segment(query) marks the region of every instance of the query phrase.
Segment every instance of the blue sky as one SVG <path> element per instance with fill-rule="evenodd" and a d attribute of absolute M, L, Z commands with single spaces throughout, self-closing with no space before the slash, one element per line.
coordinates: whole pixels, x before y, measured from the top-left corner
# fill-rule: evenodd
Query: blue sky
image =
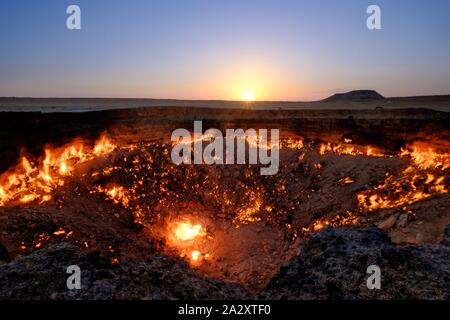
<path fill-rule="evenodd" d="M 1 0 L 0 5 L 0 96 L 73 97 L 133 97 L 199 99 L 239 99 L 243 91 L 252 90 L 257 100 L 306 100 L 319 99 L 337 91 L 368 88 L 377 90 L 387 96 L 450 94 L 450 0 L 398 0 L 394 1 L 336 0 L 238 0 L 71 0 Z M 71 31 L 66 29 L 66 7 L 71 4 L 79 4 L 82 14 L 82 30 Z M 366 28 L 366 9 L 369 4 L 378 4 L 382 11 L 382 30 L 370 31 Z"/>

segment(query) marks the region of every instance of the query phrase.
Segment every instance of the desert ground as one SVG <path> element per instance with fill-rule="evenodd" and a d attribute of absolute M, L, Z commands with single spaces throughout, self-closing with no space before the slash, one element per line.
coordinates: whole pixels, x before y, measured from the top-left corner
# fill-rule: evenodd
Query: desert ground
<path fill-rule="evenodd" d="M 249 103 L 240 101 L 206 100 L 149 99 L 105 98 L 26 98 L 0 97 L 0 112 L 84 112 L 119 109 L 169 107 L 206 108 L 220 109 L 224 108 L 231 109 L 282 110 L 286 109 L 303 110 L 369 110 L 378 108 L 397 109 L 424 108 L 446 112 L 450 111 L 450 95 L 407 97 L 373 98 L 372 94 L 379 94 L 371 90 L 360 90 L 350 92 L 341 97 L 335 95 L 323 100 L 308 102 L 270 101 L 258 101 Z M 368 92 L 370 96 L 354 98 L 354 92 Z"/>
<path fill-rule="evenodd" d="M 38 99 L 3 98 L 0 102 L 0 298 L 5 299 L 437 299 L 450 298 L 450 97 L 416 97 L 359 101 L 336 99 L 311 103 L 265 102 L 179 101 L 172 100 Z M 179 128 L 193 130 L 193 120 L 203 120 L 203 128 L 280 129 L 280 170 L 276 176 L 260 176 L 259 165 L 174 165 L 170 159 L 172 130 Z M 66 267 L 74 264 L 80 266 L 82 273 L 82 290 L 68 290 Z M 368 290 L 366 268 L 374 264 L 380 266 L 382 273 L 382 290 Z"/>

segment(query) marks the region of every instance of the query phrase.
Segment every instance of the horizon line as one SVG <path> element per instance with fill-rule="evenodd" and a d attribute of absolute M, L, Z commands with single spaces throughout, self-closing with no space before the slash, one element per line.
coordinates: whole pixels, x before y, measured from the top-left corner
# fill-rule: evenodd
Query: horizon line
<path fill-rule="evenodd" d="M 160 98 L 138 97 L 112 97 L 98 96 L 94 97 L 84 96 L 71 96 L 73 97 L 67 96 L 0 96 L 0 99 L 83 99 L 85 100 L 90 99 L 107 100 L 105 99 L 122 100 L 151 100 L 182 101 L 212 102 L 231 102 L 248 103 L 246 104 L 255 103 L 270 103 L 274 102 L 289 103 L 303 103 L 326 102 L 326 100 L 338 94 L 346 94 L 355 91 L 361 91 L 359 90 L 353 90 L 346 92 L 338 92 L 324 98 L 317 100 L 257 100 L 257 99 L 250 101 L 239 100 L 221 99 L 199 99 L 167 98 Z M 380 98 L 380 100 L 396 99 L 403 98 L 413 98 L 436 97 L 445 97 L 450 96 L 450 93 L 446 94 L 438 94 L 403 96 L 392 96 Z M 360 99 L 360 101 L 373 101 L 377 99 Z M 378 92 L 374 90 L 370 90 L 373 91 Z"/>

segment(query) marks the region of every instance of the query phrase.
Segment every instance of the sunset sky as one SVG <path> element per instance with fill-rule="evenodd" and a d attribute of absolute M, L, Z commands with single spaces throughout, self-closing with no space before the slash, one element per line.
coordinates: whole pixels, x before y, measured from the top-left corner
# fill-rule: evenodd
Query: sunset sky
<path fill-rule="evenodd" d="M 85 0 L 81 1 L 51 0 L 0 0 L 0 96 L 71 97 L 117 97 L 240 100 L 247 96 L 257 100 L 313 100 L 323 98 L 333 93 L 357 89 L 374 89 L 387 96 L 450 94 L 450 0 L 392 1 L 345 0 L 341 1 L 261 0 L 163 0 L 159 1 L 137 0 Z M 369 4 L 378 4 L 382 11 L 382 30 L 371 31 L 366 28 L 366 9 Z M 82 11 L 82 29 L 70 31 L 66 27 L 66 7 L 71 4 L 78 4 Z"/>

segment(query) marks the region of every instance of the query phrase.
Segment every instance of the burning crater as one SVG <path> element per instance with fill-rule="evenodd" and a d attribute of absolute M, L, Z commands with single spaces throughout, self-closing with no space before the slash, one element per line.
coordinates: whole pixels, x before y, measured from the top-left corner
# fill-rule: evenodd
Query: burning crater
<path fill-rule="evenodd" d="M 139 140 L 139 136 L 131 142 L 116 134 L 117 130 L 109 130 L 94 141 L 78 138 L 62 146 L 47 145 L 37 157 L 23 151 L 17 163 L 0 175 L 0 193 L 1 243 L 7 248 L 9 259 L 27 255 L 58 242 L 68 242 L 86 252 L 98 251 L 108 259 L 108 263 L 119 267 L 131 261 L 145 261 L 158 254 L 181 259 L 201 277 L 240 284 L 252 292 L 258 292 L 267 286 L 283 265 L 299 254 L 299 246 L 304 240 L 325 227 L 339 228 L 351 225 L 365 226 L 374 223 L 387 232 L 393 241 L 399 244 L 439 243 L 443 237 L 443 230 L 450 222 L 450 145 L 444 140 L 415 138 L 396 148 L 361 143 L 349 133 L 328 135 L 329 140 L 291 133 L 282 135 L 280 142 L 280 167 L 277 176 L 260 176 L 260 165 L 174 165 L 170 158 L 172 144 L 161 139 L 154 141 Z"/>

